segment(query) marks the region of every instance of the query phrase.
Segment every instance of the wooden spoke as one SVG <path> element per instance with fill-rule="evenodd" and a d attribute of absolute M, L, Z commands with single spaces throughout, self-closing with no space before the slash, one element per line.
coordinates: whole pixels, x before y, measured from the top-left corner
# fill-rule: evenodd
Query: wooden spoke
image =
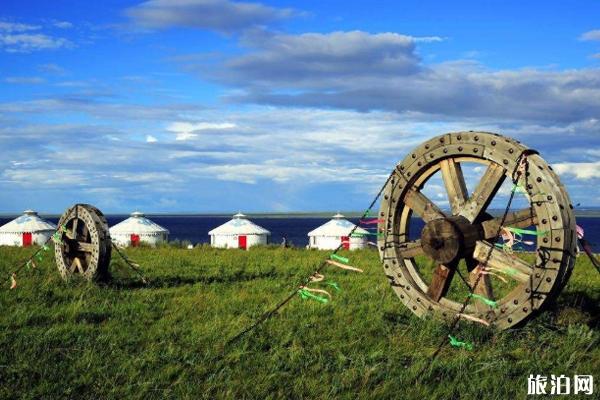
<path fill-rule="evenodd" d="M 441 160 L 440 164 L 443 180 L 447 191 L 452 212 L 453 215 L 457 215 L 464 206 L 468 199 L 468 193 L 462 171 L 461 165 L 452 158 Z"/>
<path fill-rule="evenodd" d="M 78 217 L 74 218 L 72 227 L 71 238 L 75 240 L 77 238 L 78 232 L 77 234 L 78 222 Z"/>
<path fill-rule="evenodd" d="M 516 256 L 512 256 L 497 248 L 485 241 L 477 241 L 475 248 L 473 258 L 486 266 L 498 270 L 505 275 L 513 278 L 521 282 L 529 282 L 532 271 L 532 267 L 527 263 Z"/>
<path fill-rule="evenodd" d="M 440 218 L 444 218 L 445 216 L 439 208 L 424 195 L 420 192 L 412 188 L 407 193 L 404 199 L 404 203 L 410 208 L 426 222 L 436 219 Z"/>
<path fill-rule="evenodd" d="M 537 220 L 534 211 L 530 208 L 508 213 L 503 225 L 519 228 L 526 228 L 532 225 L 537 225 Z M 481 223 L 485 239 L 494 239 L 497 235 L 503 218 L 495 218 Z"/>
<path fill-rule="evenodd" d="M 505 169 L 499 165 L 492 163 L 488 167 L 478 185 L 460 213 L 463 216 L 472 223 L 485 211 L 505 179 Z"/>
<path fill-rule="evenodd" d="M 89 230 L 87 226 L 88 225 L 84 225 L 82 231 L 82 236 L 83 240 L 88 240 L 89 236 Z"/>
<path fill-rule="evenodd" d="M 93 252 L 93 251 L 95 247 L 93 244 L 79 241 L 77 243 L 77 251 L 89 253 Z"/>
<path fill-rule="evenodd" d="M 422 248 L 420 239 L 414 241 L 396 244 L 393 246 L 398 249 L 401 257 L 406 258 L 412 258 L 418 255 L 424 254 L 423 248 Z"/>
<path fill-rule="evenodd" d="M 473 292 L 490 300 L 494 300 L 494 297 L 492 288 L 491 279 L 489 275 L 483 275 L 479 278 L 480 266 L 478 266 L 470 272 L 469 277 L 469 281 L 471 285 L 474 289 Z M 477 310 L 483 312 L 488 311 L 491 307 L 479 301 L 475 301 L 474 304 Z M 480 281 L 477 281 L 478 277 Z M 478 284 L 475 286 L 476 282 Z"/>
<path fill-rule="evenodd" d="M 70 266 L 69 271 L 71 273 L 73 273 L 77 267 L 77 265 L 75 259 L 73 259 Z"/>
<path fill-rule="evenodd" d="M 72 231 L 66 230 L 64 233 L 67 238 L 71 240 L 73 240 L 76 238 L 73 235 Z"/>
<path fill-rule="evenodd" d="M 444 296 L 445 296 L 450 286 L 453 276 L 455 272 L 455 265 L 451 265 L 447 266 L 443 265 L 439 265 L 434 271 L 431 282 L 428 288 L 427 294 L 435 301 L 438 302 Z"/>
<path fill-rule="evenodd" d="M 73 260 L 73 261 L 77 267 L 78 271 L 81 273 L 85 272 L 83 266 L 79 257 L 75 257 Z"/>

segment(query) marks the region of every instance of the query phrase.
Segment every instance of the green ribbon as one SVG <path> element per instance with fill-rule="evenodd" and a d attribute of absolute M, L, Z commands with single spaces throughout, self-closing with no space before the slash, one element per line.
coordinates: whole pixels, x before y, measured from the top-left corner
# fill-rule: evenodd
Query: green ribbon
<path fill-rule="evenodd" d="M 454 347 L 461 348 L 461 347 L 467 349 L 467 350 L 471 350 L 473 349 L 473 345 L 471 343 L 460 341 L 456 338 L 450 335 L 448 335 L 448 337 L 450 341 L 450 345 Z"/>
<path fill-rule="evenodd" d="M 62 239 L 62 232 L 66 232 L 66 229 L 63 224 L 63 226 L 60 226 L 57 230 L 52 236 L 53 241 L 58 244 L 63 244 Z"/>
<path fill-rule="evenodd" d="M 510 227 L 506 227 L 506 229 L 514 233 L 523 234 L 533 235 L 536 236 L 542 236 L 546 235 L 549 231 L 542 231 L 530 230 L 518 228 Z"/>
<path fill-rule="evenodd" d="M 337 283 L 333 281 L 328 281 L 324 283 L 334 288 L 337 291 L 341 291 L 341 289 Z"/>
<path fill-rule="evenodd" d="M 487 305 L 493 308 L 497 308 L 498 306 L 497 302 L 489 299 L 483 296 L 477 294 L 471 293 L 468 296 L 468 297 L 475 298 L 480 300 Z"/>
<path fill-rule="evenodd" d="M 512 248 L 511 247 L 505 244 L 501 243 L 495 243 L 495 247 L 499 248 L 503 250 L 507 250 Z"/>
<path fill-rule="evenodd" d="M 522 186 L 517 184 L 514 184 L 512 190 L 512 192 L 516 192 L 527 193 L 526 189 Z"/>
<path fill-rule="evenodd" d="M 302 299 L 306 300 L 307 299 L 312 299 L 322 303 L 325 304 L 329 302 L 329 299 L 325 297 L 316 295 L 304 289 L 299 289 L 298 292 Z"/>
<path fill-rule="evenodd" d="M 350 237 L 361 237 L 372 236 L 383 237 L 385 236 L 383 232 L 375 233 L 376 232 L 359 233 L 355 232 L 351 234 Z"/>
<path fill-rule="evenodd" d="M 349 259 L 345 257 L 340 256 L 336 254 L 331 254 L 330 257 L 330 259 L 333 259 L 341 262 L 347 264 L 349 263 Z"/>

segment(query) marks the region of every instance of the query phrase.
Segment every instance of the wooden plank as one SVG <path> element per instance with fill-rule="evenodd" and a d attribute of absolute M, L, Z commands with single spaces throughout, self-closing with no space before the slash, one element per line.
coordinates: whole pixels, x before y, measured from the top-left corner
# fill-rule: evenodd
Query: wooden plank
<path fill-rule="evenodd" d="M 453 215 L 458 215 L 464 206 L 468 199 L 468 193 L 462 170 L 460 163 L 455 162 L 454 158 L 450 158 L 441 161 L 440 163 L 443 181 L 445 185 Z"/>
<path fill-rule="evenodd" d="M 436 219 L 440 218 L 444 218 L 445 216 L 441 210 L 423 194 L 415 189 L 416 188 L 411 188 L 406 194 L 404 199 L 404 203 L 410 208 L 426 222 Z"/>
<path fill-rule="evenodd" d="M 89 253 L 93 252 L 93 251 L 95 247 L 93 244 L 89 243 L 81 242 L 77 242 L 77 251 L 85 252 Z"/>
<path fill-rule="evenodd" d="M 516 256 L 512 256 L 484 241 L 477 241 L 475 248 L 473 258 L 488 267 L 490 267 L 500 271 L 506 276 L 513 278 L 521 282 L 529 282 L 531 274 L 533 270 L 530 265 Z"/>
<path fill-rule="evenodd" d="M 475 221 L 480 214 L 484 212 L 491 201 L 506 178 L 504 168 L 496 164 L 490 164 L 481 179 L 473 193 L 473 194 L 466 203 L 464 209 L 459 213 L 471 222 Z"/>
<path fill-rule="evenodd" d="M 455 268 L 450 268 L 443 265 L 439 265 L 434 271 L 431 282 L 428 288 L 427 293 L 434 301 L 438 302 L 444 296 L 445 296 L 450 286 L 453 276 L 455 272 Z"/>
<path fill-rule="evenodd" d="M 503 225 L 519 228 L 527 228 L 538 223 L 537 218 L 534 212 L 531 208 L 530 208 L 508 213 Z M 481 224 L 484 232 L 485 239 L 495 239 L 500 228 L 501 218 L 495 218 L 490 220 L 485 221 Z"/>
<path fill-rule="evenodd" d="M 404 258 L 412 258 L 418 255 L 424 254 L 423 248 L 422 248 L 420 239 L 414 241 L 396 244 L 392 247 L 397 248 L 400 253 L 400 256 Z"/>

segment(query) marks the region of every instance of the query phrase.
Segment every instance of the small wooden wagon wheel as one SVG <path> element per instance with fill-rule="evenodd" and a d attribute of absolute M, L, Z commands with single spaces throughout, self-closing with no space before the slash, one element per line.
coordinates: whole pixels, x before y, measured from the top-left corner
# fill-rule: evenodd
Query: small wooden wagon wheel
<path fill-rule="evenodd" d="M 61 241 L 55 245 L 55 258 L 59 271 L 64 279 L 76 274 L 83 276 L 86 280 L 104 280 L 108 278 L 108 271 L 111 255 L 111 240 L 107 221 L 103 214 L 95 207 L 85 204 L 77 204 L 66 211 L 59 220 L 59 231 L 61 235 Z"/>
<path fill-rule="evenodd" d="M 384 190 L 380 211 L 378 246 L 385 272 L 394 290 L 406 306 L 418 316 L 430 315 L 449 320 L 458 317 L 505 329 L 524 321 L 556 297 L 565 284 L 574 265 L 576 244 L 575 220 L 568 194 L 551 168 L 536 152 L 511 139 L 496 134 L 470 131 L 445 134 L 425 142 L 408 155 L 394 170 Z M 508 213 L 504 221 L 501 216 L 492 216 L 487 209 L 494 197 L 504 195 L 503 208 L 509 196 L 498 192 L 505 180 L 511 184 L 513 177 L 525 196 L 525 207 Z M 513 253 L 497 241 L 497 234 L 504 229 L 527 229 L 531 233 L 536 232 L 530 253 Z M 423 191 L 428 181 L 436 172 L 443 182 L 438 186 L 447 192 L 450 211 L 442 211 Z M 469 195 L 461 164 L 478 165 L 484 173 Z M 410 235 L 410 220 L 414 213 L 426 223 L 420 236 Z M 479 277 L 473 295 L 468 295 Z M 468 296 L 472 298 L 460 314 Z"/>

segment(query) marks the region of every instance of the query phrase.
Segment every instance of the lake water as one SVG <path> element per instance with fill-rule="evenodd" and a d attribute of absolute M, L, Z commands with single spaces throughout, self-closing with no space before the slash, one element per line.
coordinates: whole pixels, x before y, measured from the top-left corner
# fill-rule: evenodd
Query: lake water
<path fill-rule="evenodd" d="M 175 240 L 188 241 L 194 244 L 201 243 L 209 243 L 208 231 L 228 221 L 232 217 L 204 216 L 198 215 L 176 216 L 157 215 L 148 217 L 170 231 L 169 240 Z M 314 217 L 273 218 L 257 217 L 250 220 L 267 229 L 271 232 L 271 243 L 280 244 L 284 235 L 296 246 L 306 246 L 308 242 L 307 233 L 312 230 L 330 220 L 330 218 Z M 591 243 L 595 244 L 594 248 L 600 250 L 600 218 L 586 217 L 577 217 L 577 223 L 584 228 L 586 237 Z M 424 226 L 420 219 L 412 219 L 411 232 L 418 234 Z M 107 217 L 110 226 L 111 226 L 129 217 L 125 215 Z M 0 217 L 1 226 L 15 217 Z M 57 223 L 58 218 L 47 218 L 50 222 Z M 348 217 L 353 223 L 358 223 L 358 219 Z"/>

